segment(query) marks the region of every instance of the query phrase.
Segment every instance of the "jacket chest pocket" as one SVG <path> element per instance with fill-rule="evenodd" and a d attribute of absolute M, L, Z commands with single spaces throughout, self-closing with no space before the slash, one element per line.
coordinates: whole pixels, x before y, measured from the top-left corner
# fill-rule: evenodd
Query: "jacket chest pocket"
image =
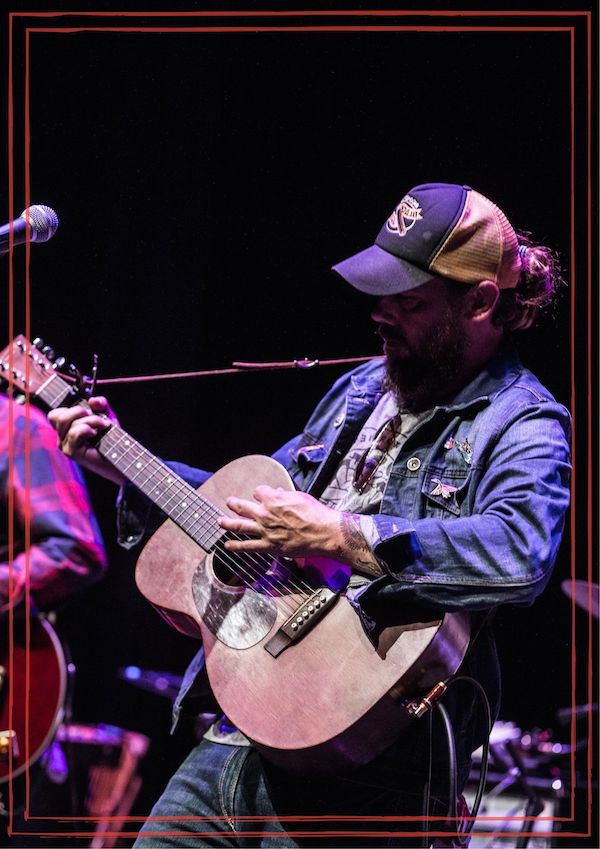
<path fill-rule="evenodd" d="M 304 491 L 308 488 L 314 477 L 315 473 L 327 455 L 328 449 L 324 443 L 313 441 L 309 435 L 305 435 L 303 439 L 303 444 L 295 451 L 287 468 L 294 483 L 297 489 Z"/>
<path fill-rule="evenodd" d="M 421 491 L 423 513 L 426 518 L 449 518 L 461 516 L 461 505 L 467 492 L 470 475 L 470 469 L 459 469 L 441 465 L 439 466 L 431 466 L 426 470 Z"/>

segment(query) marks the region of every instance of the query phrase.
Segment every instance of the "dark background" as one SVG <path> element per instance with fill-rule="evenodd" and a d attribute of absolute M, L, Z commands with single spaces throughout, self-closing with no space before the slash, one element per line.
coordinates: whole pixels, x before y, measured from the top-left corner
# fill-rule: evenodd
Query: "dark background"
<path fill-rule="evenodd" d="M 341 283 L 328 269 L 337 261 L 370 244 L 395 203 L 414 184 L 433 181 L 466 183 L 492 198 L 516 226 L 559 251 L 568 282 L 553 319 L 523 336 L 520 346 L 524 360 L 567 407 L 576 399 L 576 438 L 580 458 L 577 561 L 572 565 L 568 532 L 550 586 L 532 609 L 504 609 L 496 620 L 504 677 L 503 718 L 524 730 L 549 729 L 553 739 L 568 740 L 570 731 L 556 722 L 556 710 L 571 703 L 571 604 L 559 587 L 575 568 L 576 577 L 586 578 L 585 505 L 586 315 L 595 309 L 586 292 L 585 153 L 583 35 L 576 30 L 575 257 L 570 250 L 571 148 L 569 36 L 565 33 L 367 33 L 32 33 L 30 39 L 30 197 L 25 196 L 22 119 L 22 37 L 15 40 L 14 212 L 18 215 L 28 202 L 49 204 L 58 212 L 60 227 L 50 243 L 31 247 L 31 336 L 38 335 L 86 372 L 98 352 L 101 378 L 221 368 L 236 360 L 328 359 L 380 353 L 369 322 L 369 299 Z M 73 716 L 80 722 L 108 723 L 147 734 L 153 742 L 136 811 L 145 812 L 193 740 L 190 724 L 169 739 L 169 701 L 120 681 L 116 670 L 129 664 L 181 674 L 198 645 L 169 628 L 137 592 L 133 579 L 134 554 L 121 551 L 114 542 L 113 486 L 89 477 L 89 486 L 111 560 L 107 578 L 62 609 L 58 625 L 77 666 Z M 213 469 L 245 453 L 270 453 L 300 428 L 317 400 L 343 369 L 323 366 L 311 371 L 282 371 L 104 387 L 124 426 L 158 455 Z M 23 257 L 15 259 L 15 333 L 26 329 Z M 584 701 L 585 613 L 575 612 L 579 651 L 577 700 Z M 575 307 L 575 387 L 571 379 L 571 308 Z"/>

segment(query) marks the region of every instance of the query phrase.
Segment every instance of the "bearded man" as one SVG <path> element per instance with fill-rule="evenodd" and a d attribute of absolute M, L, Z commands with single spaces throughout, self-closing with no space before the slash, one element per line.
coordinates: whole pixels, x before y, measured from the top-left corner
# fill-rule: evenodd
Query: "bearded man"
<path fill-rule="evenodd" d="M 496 204 L 468 186 L 437 183 L 416 186 L 404 195 L 370 247 L 334 266 L 336 274 L 374 299 L 371 316 L 383 341 L 384 360 L 365 363 L 339 379 L 316 408 L 303 431 L 273 456 L 291 474 L 295 491 L 259 484 L 250 499 L 231 493 L 219 524 L 224 531 L 223 550 L 233 556 L 322 557 L 347 565 L 350 576 L 344 593 L 370 642 L 381 654 L 385 630 L 400 623 L 425 622 L 456 612 L 470 619 L 470 641 L 456 675 L 441 700 L 443 722 L 415 721 L 405 733 L 352 768 L 290 770 L 273 763 L 223 717 L 217 720 L 173 777 L 140 834 L 136 846 L 430 846 L 426 831 L 458 832 L 456 799 L 465 787 L 473 751 L 485 741 L 500 704 L 500 677 L 492 630 L 492 612 L 502 604 L 530 605 L 548 583 L 560 542 L 569 498 L 569 414 L 521 363 L 513 345 L 513 333 L 526 329 L 551 301 L 561 276 L 554 252 L 518 235 Z M 107 401 L 97 398 L 90 405 L 51 413 L 64 452 L 124 487 L 119 500 L 121 538 L 130 546 L 141 539 L 145 512 L 132 485 L 94 449 L 94 440 L 111 426 Z M 203 666 L 201 654 L 192 664 L 175 707 L 176 714 Z M 172 466 L 188 481 L 199 486 L 208 475 L 183 466 Z"/>

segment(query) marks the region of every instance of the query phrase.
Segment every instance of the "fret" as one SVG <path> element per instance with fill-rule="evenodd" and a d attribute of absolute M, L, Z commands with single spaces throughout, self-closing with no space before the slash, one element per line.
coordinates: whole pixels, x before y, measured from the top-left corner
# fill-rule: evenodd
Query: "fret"
<path fill-rule="evenodd" d="M 101 438 L 98 444 L 98 450 L 174 522 L 206 551 L 212 550 L 225 533 L 218 524 L 218 517 L 223 514 L 154 455 L 120 428 L 114 425 Z"/>
<path fill-rule="evenodd" d="M 174 518 L 175 512 L 179 505 L 179 499 L 194 490 L 174 475 L 170 475 L 166 480 L 168 487 L 163 493 L 161 497 L 161 507 L 169 516 Z"/>
<path fill-rule="evenodd" d="M 212 515 L 207 515 L 203 518 L 197 508 L 200 498 L 198 497 L 195 502 L 187 508 L 185 513 L 185 517 L 181 516 L 178 523 L 188 534 L 193 539 L 204 548 L 208 547 L 212 549 L 225 533 L 221 527 L 217 524 L 217 518 L 222 514 L 211 507 L 206 512 L 214 514 Z"/>
<path fill-rule="evenodd" d="M 167 513 L 169 504 L 175 495 L 174 488 L 175 478 L 172 474 L 165 475 L 162 469 L 160 478 L 157 473 L 153 475 L 150 485 L 146 490 L 146 494 L 151 498 Z"/>
<path fill-rule="evenodd" d="M 212 524 L 213 527 L 216 523 L 216 519 L 222 514 L 219 512 L 213 517 L 206 515 L 207 511 L 205 510 L 205 515 L 204 515 L 196 509 L 190 509 L 190 514 L 186 522 L 188 526 L 186 529 L 190 536 L 194 538 L 200 538 L 207 530 L 210 532 Z"/>

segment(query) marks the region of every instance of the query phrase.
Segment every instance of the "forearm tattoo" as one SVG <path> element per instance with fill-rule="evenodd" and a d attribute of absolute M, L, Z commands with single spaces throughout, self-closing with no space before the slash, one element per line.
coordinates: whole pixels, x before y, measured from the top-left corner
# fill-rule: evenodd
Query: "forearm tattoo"
<path fill-rule="evenodd" d="M 341 516 L 341 533 L 345 551 L 351 555 L 351 564 L 356 570 L 366 574 L 380 576 L 385 573 L 378 560 L 364 536 L 361 530 L 359 522 L 353 514 L 343 512 Z"/>

